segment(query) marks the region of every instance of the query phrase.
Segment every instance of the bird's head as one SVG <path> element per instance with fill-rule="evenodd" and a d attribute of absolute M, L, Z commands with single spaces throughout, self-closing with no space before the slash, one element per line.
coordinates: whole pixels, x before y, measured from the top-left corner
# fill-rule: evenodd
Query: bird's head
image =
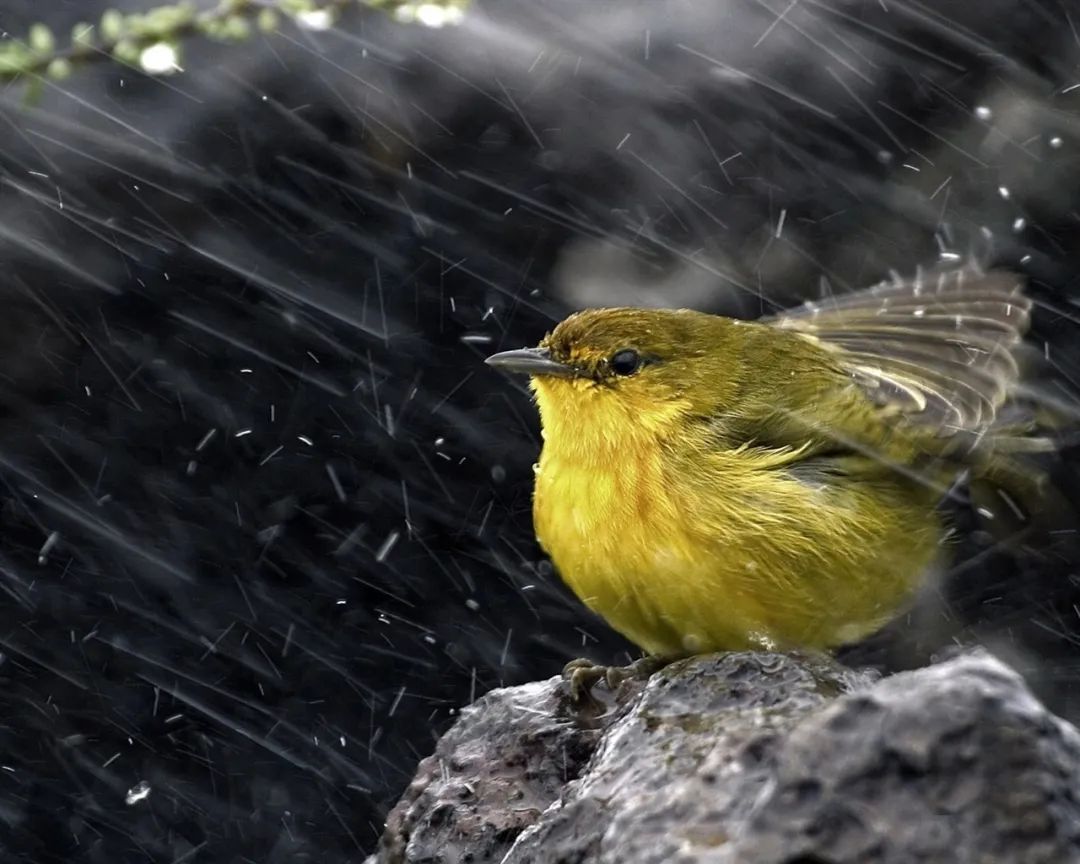
<path fill-rule="evenodd" d="M 736 386 L 737 351 L 733 352 L 735 331 L 743 322 L 692 311 L 627 308 L 586 309 L 567 318 L 542 340 L 538 347 L 502 352 L 486 359 L 490 366 L 530 376 L 548 441 L 556 434 L 576 437 L 591 446 L 617 442 L 635 434 L 663 437 L 674 433 L 689 416 L 709 416 L 730 398 Z"/>

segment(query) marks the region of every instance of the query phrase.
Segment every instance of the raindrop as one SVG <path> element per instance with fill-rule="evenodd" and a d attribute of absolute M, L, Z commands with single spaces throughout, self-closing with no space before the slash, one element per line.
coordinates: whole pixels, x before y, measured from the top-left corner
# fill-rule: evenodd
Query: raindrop
<path fill-rule="evenodd" d="M 158 42 L 146 47 L 139 56 L 139 64 L 144 71 L 150 74 L 157 74 L 162 75 L 171 74 L 177 71 L 182 71 L 178 63 L 178 56 L 175 46 L 165 42 Z"/>
<path fill-rule="evenodd" d="M 300 12 L 295 16 L 295 20 L 304 28 L 315 31 L 325 31 L 330 29 L 333 25 L 334 21 L 332 13 L 329 9 L 312 9 L 312 10 Z"/>
<path fill-rule="evenodd" d="M 386 537 L 376 553 L 375 558 L 377 562 L 382 563 L 387 557 L 400 537 L 400 532 L 396 531 L 390 531 L 390 534 Z"/>
<path fill-rule="evenodd" d="M 151 792 L 151 785 L 146 781 L 141 781 L 128 790 L 125 798 L 125 802 L 128 806 L 132 806 L 141 802 L 147 799 Z"/>
<path fill-rule="evenodd" d="M 48 535 L 39 552 L 38 561 L 39 565 L 43 565 L 47 563 L 50 551 L 55 547 L 58 542 L 60 537 L 59 532 L 53 531 Z"/>

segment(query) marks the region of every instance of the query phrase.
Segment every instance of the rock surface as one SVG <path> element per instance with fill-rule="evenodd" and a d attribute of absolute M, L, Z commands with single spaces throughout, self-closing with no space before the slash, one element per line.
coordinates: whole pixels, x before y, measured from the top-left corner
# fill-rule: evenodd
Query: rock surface
<path fill-rule="evenodd" d="M 410 789 L 390 815 L 380 850 L 367 864 L 448 864 L 489 861 L 510 864 L 902 864 L 937 862 L 952 864 L 1067 864 L 1080 861 L 1080 733 L 1042 708 L 1015 672 L 987 654 L 979 653 L 878 681 L 820 660 L 773 654 L 720 654 L 681 661 L 653 676 L 647 685 L 624 686 L 600 716 L 573 714 L 558 679 L 493 692 L 468 709 L 422 765 Z"/>
<path fill-rule="evenodd" d="M 420 762 L 415 778 L 389 816 L 377 855 L 368 859 L 368 864 L 403 864 L 499 861 L 523 829 L 533 825 L 584 767 L 599 742 L 602 726 L 589 718 L 571 716 L 559 678 L 491 692 L 462 712 L 458 722 L 439 740 L 434 753 Z"/>

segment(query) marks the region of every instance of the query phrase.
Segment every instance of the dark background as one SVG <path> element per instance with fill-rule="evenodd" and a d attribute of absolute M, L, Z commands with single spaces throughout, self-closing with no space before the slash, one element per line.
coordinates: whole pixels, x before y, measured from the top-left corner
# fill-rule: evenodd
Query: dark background
<path fill-rule="evenodd" d="M 1060 2 L 783 2 L 506 0 L 477 4 L 463 26 L 436 31 L 357 11 L 326 34 L 285 28 L 238 45 L 185 44 L 184 73 L 159 80 L 103 62 L 23 106 L 21 84 L 8 86 L 0 110 L 0 847 L 6 862 L 357 861 L 375 844 L 383 817 L 456 709 L 490 688 L 552 675 L 574 655 L 619 661 L 630 649 L 568 596 L 535 544 L 529 519 L 531 467 L 540 443 L 525 388 L 481 365 L 488 352 L 534 343 L 569 309 L 611 303 L 662 304 L 753 316 L 800 299 L 851 289 L 955 255 L 1022 269 L 1039 303 L 1033 340 L 1040 394 L 1075 401 L 1080 230 L 1080 12 Z M 1032 551 L 1008 557 L 971 540 L 939 598 L 854 653 L 851 661 L 909 666 L 955 640 L 981 639 L 1021 668 L 1052 707 L 1075 718 L 1080 596 L 1068 532 Z M 0 0 L 0 29 L 19 36 L 44 14 L 60 33 L 100 12 L 86 0 L 45 5 Z M 1076 492 L 1069 454 L 1049 466 L 1068 495 Z"/>

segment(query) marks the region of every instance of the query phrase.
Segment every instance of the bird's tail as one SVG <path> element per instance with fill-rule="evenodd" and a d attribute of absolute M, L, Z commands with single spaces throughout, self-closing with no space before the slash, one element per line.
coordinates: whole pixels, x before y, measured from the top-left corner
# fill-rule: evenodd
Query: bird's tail
<path fill-rule="evenodd" d="M 1067 457 L 1080 443 L 1080 435 L 1033 434 L 1034 428 L 1014 428 L 999 429 L 989 440 L 989 444 L 972 463 L 967 485 L 971 502 L 980 521 L 995 538 L 1006 542 L 1014 538 L 1024 542 L 1038 535 L 1074 530 L 1080 527 L 1080 501 L 1074 499 L 1077 486 L 1075 460 Z"/>

